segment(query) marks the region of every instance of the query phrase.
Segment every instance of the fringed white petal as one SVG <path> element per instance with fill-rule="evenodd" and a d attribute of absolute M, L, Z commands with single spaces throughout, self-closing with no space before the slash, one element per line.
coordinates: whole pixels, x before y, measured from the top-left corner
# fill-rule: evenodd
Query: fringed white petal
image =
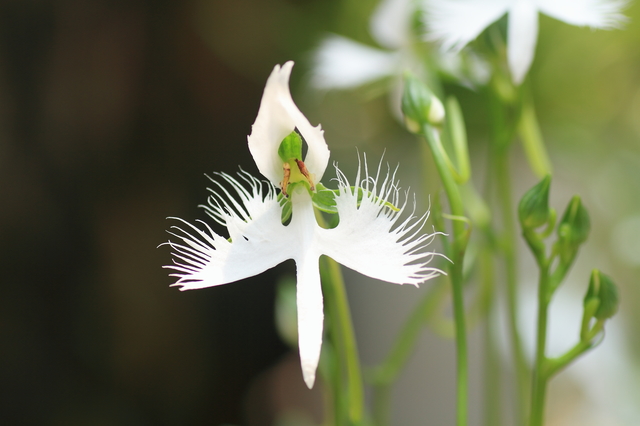
<path fill-rule="evenodd" d="M 321 179 L 329 160 L 329 150 L 324 138 L 320 125 L 313 127 L 295 104 L 291 96 L 289 88 L 289 79 L 294 62 L 290 61 L 281 66 L 276 65 L 268 79 L 265 88 L 256 120 L 253 125 L 251 134 L 248 138 L 249 149 L 260 172 L 276 186 L 283 179 L 282 162 L 278 155 L 278 149 L 282 140 L 296 128 L 306 141 L 308 149 L 306 158 L 304 160 L 307 168 L 313 175 L 316 183 Z"/>
<path fill-rule="evenodd" d="M 360 170 L 356 178 L 356 190 L 352 189 L 345 176 L 336 167 L 339 184 L 339 194 L 335 198 L 339 216 L 339 224 L 335 229 L 321 229 L 319 242 L 323 253 L 345 266 L 373 278 L 397 284 L 410 284 L 417 285 L 444 272 L 436 268 L 428 266 L 433 257 L 439 255 L 425 249 L 436 234 L 422 234 L 422 229 L 428 217 L 428 212 L 418 219 L 412 215 L 402 221 L 401 218 L 407 207 L 406 199 L 397 213 L 384 205 L 385 200 L 397 206 L 400 200 L 398 187 L 393 175 L 388 174 L 380 184 L 380 166 L 376 176 L 370 176 L 367 169 L 365 157 L 364 177 L 361 183 Z M 358 191 L 360 187 L 364 193 L 358 207 Z"/>
<path fill-rule="evenodd" d="M 280 216 L 281 212 L 274 187 L 269 185 L 265 194 L 264 183 L 244 172 L 239 172 L 240 177 L 248 184 L 249 189 L 228 174 L 218 174 L 231 188 L 231 193 L 220 182 L 214 181 L 218 188 L 211 193 L 208 206 L 203 206 L 211 217 L 226 226 L 230 235 L 230 240 L 217 234 L 205 222 L 197 221 L 203 226 L 203 230 L 179 218 L 183 226 L 173 226 L 170 232 L 179 242 L 169 240 L 168 244 L 173 250 L 173 264 L 164 267 L 176 271 L 169 275 L 178 278 L 174 286 L 179 286 L 181 290 L 197 289 L 229 283 L 258 274 L 292 257 L 292 246 L 291 235 L 282 224 Z"/>
<path fill-rule="evenodd" d="M 536 0 L 538 8 L 541 12 L 554 18 L 576 26 L 588 26 L 593 28 L 608 29 L 620 28 L 628 19 L 620 12 L 629 2 L 625 0 Z"/>
<path fill-rule="evenodd" d="M 391 49 L 398 49 L 409 44 L 410 40 L 410 31 L 411 15 L 414 10 L 415 4 L 415 0 L 382 0 L 372 15 L 370 23 L 370 31 L 375 40 L 382 46 Z"/>
<path fill-rule="evenodd" d="M 506 13 L 513 0 L 425 0 L 425 13 L 424 17 L 428 32 L 427 39 L 440 41 L 444 50 L 458 51 L 475 38 L 487 27 Z"/>
<path fill-rule="evenodd" d="M 314 87 L 318 89 L 345 89 L 357 87 L 394 74 L 398 71 L 399 54 L 395 52 L 388 52 L 368 46 L 338 35 L 329 35 L 321 43 L 315 52 L 313 57 L 314 67 L 310 83 Z"/>
<path fill-rule="evenodd" d="M 509 12 L 508 19 L 508 29 L 507 58 L 512 77 L 513 82 L 517 85 L 521 84 L 525 77 L 530 67 L 534 57 L 538 34 L 538 11 L 533 0 L 515 0 Z"/>

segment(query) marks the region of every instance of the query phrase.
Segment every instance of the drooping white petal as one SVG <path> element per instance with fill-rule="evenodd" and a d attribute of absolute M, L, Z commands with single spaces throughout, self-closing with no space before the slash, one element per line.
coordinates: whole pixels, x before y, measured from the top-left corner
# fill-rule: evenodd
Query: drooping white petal
<path fill-rule="evenodd" d="M 358 188 L 352 189 L 345 176 L 337 169 L 339 184 L 339 194 L 335 199 L 339 217 L 339 224 L 335 229 L 321 229 L 319 242 L 323 253 L 341 264 L 370 277 L 392 283 L 417 285 L 442 273 L 438 268 L 429 267 L 428 263 L 436 254 L 425 249 L 435 235 L 420 233 L 429 214 L 416 218 L 411 216 L 401 222 L 400 218 L 407 205 L 406 200 L 398 213 L 383 205 L 385 200 L 395 205 L 399 203 L 399 192 L 392 176 L 387 175 L 381 184 L 379 183 L 380 167 L 376 176 L 369 176 L 365 163 L 365 175 L 361 185 L 359 171 L 356 180 L 356 186 L 362 188 L 364 194 L 358 207 Z"/>
<path fill-rule="evenodd" d="M 237 180 L 226 174 L 219 174 L 232 189 L 233 196 L 220 184 L 214 181 L 218 187 L 209 198 L 209 205 L 204 206 L 210 216 L 227 226 L 231 240 L 217 234 L 204 222 L 200 222 L 204 230 L 179 219 L 183 225 L 173 227 L 170 233 L 181 242 L 170 241 L 168 244 L 173 250 L 174 263 L 164 267 L 175 271 L 171 276 L 179 278 L 173 286 L 179 286 L 181 290 L 197 289 L 229 283 L 261 273 L 292 257 L 292 252 L 295 248 L 295 240 L 282 224 L 280 216 L 281 209 L 278 203 L 274 187 L 269 186 L 265 194 L 262 183 L 245 172 L 241 172 L 240 176 L 250 186 L 249 191 Z M 234 196 L 241 201 L 234 201 Z"/>
<path fill-rule="evenodd" d="M 425 0 L 425 13 L 424 17 L 428 32 L 427 39 L 441 41 L 444 50 L 450 50 L 459 51 L 468 43 L 473 40 L 487 27 L 506 13 L 513 0 Z"/>
<path fill-rule="evenodd" d="M 382 46 L 391 49 L 398 49 L 408 44 L 410 40 L 409 38 L 411 14 L 416 0 L 382 0 L 373 13 L 370 22 L 370 31 L 375 40 Z"/>
<path fill-rule="evenodd" d="M 533 0 L 515 0 L 509 11 L 508 20 L 508 29 L 507 58 L 512 77 L 513 82 L 518 85 L 522 83 L 530 67 L 533 60 L 538 34 L 538 11 Z"/>
<path fill-rule="evenodd" d="M 612 29 L 620 27 L 627 19 L 621 12 L 628 2 L 625 0 L 567 0 L 563 1 L 555 0 L 536 0 L 538 8 L 541 12 L 552 17 L 570 24 L 578 26 L 588 26 L 593 28 Z"/>
<path fill-rule="evenodd" d="M 318 89 L 346 89 L 356 87 L 395 74 L 398 68 L 399 54 L 395 52 L 388 52 L 365 45 L 337 35 L 329 35 L 320 44 L 313 57 L 314 67 L 310 83 L 314 87 Z"/>
<path fill-rule="evenodd" d="M 296 259 L 297 297 L 298 344 L 303 378 L 308 387 L 312 388 L 314 384 L 321 351 L 324 315 L 323 310 L 323 298 L 319 270 L 319 257 L 313 253 L 308 253 Z"/>
<path fill-rule="evenodd" d="M 319 269 L 319 260 L 320 254 L 317 242 L 319 227 L 315 218 L 313 205 L 309 193 L 303 187 L 297 187 L 291 197 L 292 203 L 292 218 L 287 228 L 295 237 L 293 257 L 296 263 L 297 275 L 298 342 L 303 378 L 309 388 L 313 387 L 321 350 L 323 331 L 323 299 Z"/>
<path fill-rule="evenodd" d="M 291 96 L 289 88 L 289 79 L 293 65 L 293 61 L 289 61 L 282 66 L 276 65 L 268 79 L 265 88 L 256 120 L 253 125 L 251 134 L 248 138 L 249 149 L 260 172 L 276 186 L 283 178 L 282 161 L 278 155 L 278 148 L 285 137 L 297 128 L 307 144 L 307 155 L 304 161 L 308 170 L 314 177 L 315 183 L 319 182 L 323 175 L 329 160 L 329 150 L 324 138 L 320 125 L 313 127 L 295 104 Z"/>

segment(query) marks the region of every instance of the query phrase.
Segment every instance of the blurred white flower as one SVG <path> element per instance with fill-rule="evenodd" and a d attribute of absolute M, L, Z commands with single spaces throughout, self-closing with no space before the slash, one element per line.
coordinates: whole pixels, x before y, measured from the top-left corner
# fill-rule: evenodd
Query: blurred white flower
<path fill-rule="evenodd" d="M 383 0 L 374 11 L 370 21 L 370 32 L 374 40 L 387 50 L 372 47 L 338 35 L 328 35 L 314 53 L 311 86 L 320 89 L 346 89 L 360 86 L 386 77 L 399 76 L 402 71 L 407 68 L 417 71 L 419 64 L 411 51 L 411 37 L 409 25 L 409 19 L 415 8 L 415 0 Z"/>
<path fill-rule="evenodd" d="M 204 208 L 208 215 L 228 230 L 229 238 L 217 234 L 201 220 L 202 229 L 180 219 L 184 227 L 173 226 L 170 233 L 180 241 L 167 243 L 173 249 L 174 263 L 165 267 L 176 271 L 170 275 L 177 278 L 175 285 L 184 290 L 197 289 L 229 283 L 259 274 L 289 259 L 294 259 L 297 269 L 298 342 L 304 380 L 309 388 L 313 386 L 321 349 L 323 329 L 323 300 L 319 270 L 319 257 L 325 255 L 348 267 L 370 277 L 398 284 L 419 284 L 439 274 L 438 270 L 427 265 L 435 253 L 424 250 L 434 236 L 420 233 L 428 214 L 398 221 L 408 202 L 397 209 L 389 208 L 399 203 L 399 191 L 393 175 L 380 179 L 380 167 L 375 176 L 369 175 L 365 159 L 363 176 L 360 167 L 353 187 L 336 166 L 338 189 L 333 191 L 326 189 L 319 183 L 328 164 L 329 152 L 320 126 L 313 127 L 292 100 L 288 84 L 293 62 L 288 62 L 281 67 L 276 66 L 268 79 L 257 117 L 248 140 L 250 151 L 260 171 L 269 181 L 263 182 L 245 172 L 239 172 L 240 180 L 223 173 L 218 174 L 222 183 L 212 180 L 216 187 Z M 315 197 L 320 190 L 332 201 L 340 223 L 332 229 L 321 228 L 316 221 L 314 207 Z M 304 162 L 294 157 L 283 164 L 281 143 L 295 131 L 307 144 L 307 153 Z M 282 224 L 283 205 L 289 203 L 291 208 L 290 223 Z M 280 184 L 284 194 L 279 196 L 276 189 Z"/>
<path fill-rule="evenodd" d="M 515 84 L 521 84 L 529 69 L 533 59 L 538 33 L 538 12 L 542 13 L 572 25 L 604 29 L 618 28 L 626 19 L 620 11 L 628 1 L 624 0 L 424 0 L 425 22 L 428 32 L 428 39 L 441 41 L 443 49 L 458 52 L 492 23 L 508 12 L 507 56 L 512 78 Z"/>

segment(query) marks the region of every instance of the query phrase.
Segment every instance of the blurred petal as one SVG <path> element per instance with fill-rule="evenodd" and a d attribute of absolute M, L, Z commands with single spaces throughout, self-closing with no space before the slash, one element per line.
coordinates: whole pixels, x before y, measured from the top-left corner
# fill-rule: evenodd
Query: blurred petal
<path fill-rule="evenodd" d="M 399 54 L 380 50 L 337 35 L 329 35 L 322 42 L 314 54 L 314 69 L 310 84 L 314 87 L 320 89 L 344 89 L 356 87 L 395 74 L 398 67 Z"/>
<path fill-rule="evenodd" d="M 487 27 L 506 13 L 513 0 L 425 0 L 425 22 L 428 31 L 427 39 L 441 41 L 444 50 L 450 50 L 459 51 L 468 43 L 473 40 Z"/>
<path fill-rule="evenodd" d="M 240 201 L 235 201 L 229 192 L 219 182 L 213 181 L 218 187 L 209 198 L 209 205 L 204 206 L 210 216 L 228 228 L 230 240 L 215 233 L 206 223 L 199 221 L 204 226 L 204 230 L 178 218 L 183 223 L 183 227 L 174 226 L 170 232 L 182 243 L 168 242 L 173 251 L 173 264 L 164 267 L 176 271 L 169 275 L 179 278 L 173 286 L 180 286 L 182 290 L 198 289 L 229 283 L 258 274 L 271 268 L 289 258 L 298 245 L 297 241 L 281 222 L 280 215 L 281 210 L 275 194 L 275 187 L 269 186 L 265 195 L 261 181 L 242 171 L 239 176 L 250 185 L 249 191 L 235 179 L 225 173 L 219 175 L 228 183 Z"/>
<path fill-rule="evenodd" d="M 276 65 L 268 79 L 265 88 L 256 120 L 253 125 L 251 134 L 248 138 L 249 149 L 260 172 L 276 186 L 283 178 L 282 161 L 278 155 L 278 148 L 284 138 L 297 128 L 305 140 L 308 148 L 307 156 L 304 160 L 307 168 L 313 175 L 316 183 L 320 181 L 328 163 L 329 151 L 320 126 L 313 127 L 295 104 L 291 96 L 289 88 L 289 78 L 294 63 L 290 61 L 281 66 Z"/>
<path fill-rule="evenodd" d="M 578 26 L 588 26 L 593 28 L 612 29 L 620 27 L 627 19 L 620 11 L 629 3 L 624 0 L 567 0 L 563 1 L 553 0 L 536 0 L 537 5 L 540 12 L 567 23 Z"/>
<path fill-rule="evenodd" d="M 399 223 L 399 219 L 406 207 L 406 200 L 399 212 L 384 206 L 385 200 L 398 206 L 399 198 L 398 190 L 392 176 L 387 176 L 377 189 L 380 167 L 375 177 L 369 175 L 365 163 L 365 175 L 362 183 L 363 197 L 358 207 L 358 187 L 354 190 L 341 172 L 337 169 L 339 184 L 339 195 L 335 198 L 340 220 L 338 225 L 335 229 L 322 230 L 320 244 L 323 253 L 345 266 L 370 277 L 392 283 L 417 285 L 442 273 L 439 269 L 426 266 L 436 254 L 425 250 L 427 245 L 432 241 L 434 234 L 422 234 L 421 230 L 428 217 L 428 213 L 419 218 L 411 216 Z M 356 185 L 360 186 L 360 170 L 356 178 Z"/>
<path fill-rule="evenodd" d="M 397 49 L 407 45 L 409 42 L 409 35 L 411 14 L 414 10 L 415 0 L 382 0 L 372 15 L 370 23 L 370 31 L 375 40 L 382 46 L 391 49 Z"/>
<path fill-rule="evenodd" d="M 538 34 L 538 11 L 533 0 L 515 0 L 509 12 L 508 19 L 508 28 L 507 59 L 514 83 L 518 85 L 522 83 L 528 71 L 533 60 Z"/>

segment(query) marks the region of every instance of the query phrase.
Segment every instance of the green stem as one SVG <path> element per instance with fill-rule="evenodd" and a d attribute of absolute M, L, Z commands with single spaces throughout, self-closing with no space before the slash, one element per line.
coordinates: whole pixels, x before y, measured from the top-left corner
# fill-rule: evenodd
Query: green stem
<path fill-rule="evenodd" d="M 496 177 L 495 181 L 498 188 L 498 198 L 503 226 L 503 236 L 501 245 L 505 262 L 507 307 L 508 323 L 512 353 L 514 358 L 517 392 L 517 417 L 521 425 L 526 424 L 526 403 L 528 399 L 529 379 L 529 370 L 520 333 L 518 327 L 518 292 L 516 234 L 516 226 L 513 209 L 508 161 L 508 156 L 506 150 L 502 149 L 497 154 L 495 164 Z"/>
<path fill-rule="evenodd" d="M 538 314 L 537 335 L 535 363 L 533 374 L 532 396 L 531 409 L 530 426 L 542 426 L 544 421 L 544 410 L 546 395 L 547 383 L 550 376 L 549 371 L 549 362 L 545 355 L 546 351 L 546 340 L 548 316 L 548 308 L 551 297 L 549 282 L 549 278 L 548 263 L 539 260 L 540 269 L 540 273 L 538 293 Z"/>
<path fill-rule="evenodd" d="M 543 141 L 536 115 L 531 95 L 527 95 L 524 102 L 521 116 L 518 125 L 518 133 L 523 144 L 524 149 L 530 164 L 531 168 L 538 177 L 541 178 L 548 174 L 551 174 L 552 170 L 551 164 Z"/>
<path fill-rule="evenodd" d="M 335 334 L 337 355 L 339 366 L 339 381 L 346 373 L 347 379 L 347 391 L 349 424 L 361 424 L 364 405 L 364 391 L 358 351 L 349 304 L 340 266 L 336 261 L 323 255 L 320 259 L 320 270 L 323 287 L 326 291 L 327 307 L 332 314 L 331 323 L 332 330 Z M 339 417 L 344 402 L 342 398 L 335 400 L 336 417 Z M 326 223 L 320 211 L 315 213 L 319 226 L 326 227 Z M 336 394 L 338 397 L 341 392 L 336 390 Z M 338 388 L 342 383 L 335 383 Z"/>
<path fill-rule="evenodd" d="M 331 310 L 334 314 L 330 321 L 336 333 L 336 346 L 338 350 L 338 358 L 345 364 L 341 370 L 346 372 L 347 382 L 348 413 L 351 424 L 360 424 L 363 416 L 364 394 L 362 377 L 354 331 L 343 278 L 339 264 L 329 257 L 322 257 L 321 262 L 323 273 L 323 283 L 329 291 L 327 302 L 331 304 Z"/>
<path fill-rule="evenodd" d="M 512 200 L 511 177 L 509 171 L 509 148 L 514 137 L 518 114 L 505 106 L 498 95 L 491 93 L 489 97 L 490 110 L 492 121 L 492 144 L 489 169 L 494 172 L 492 177 L 488 181 L 489 188 L 494 184 L 497 191 L 498 205 L 503 226 L 499 247 L 503 254 L 505 266 L 506 295 L 508 322 L 511 350 L 514 362 L 516 391 L 516 424 L 522 426 L 526 424 L 527 412 L 526 407 L 530 385 L 529 378 L 529 368 L 524 353 L 524 349 L 518 327 L 517 313 L 518 290 L 516 237 L 517 231 Z"/>
<path fill-rule="evenodd" d="M 456 334 L 455 338 L 457 351 L 456 357 L 457 365 L 457 426 L 467 426 L 468 384 L 468 367 L 465 313 L 463 295 L 463 261 L 469 234 L 468 230 L 463 222 L 459 220 L 452 220 L 453 241 L 449 255 L 452 262 L 449 266 L 449 276 L 452 285 L 453 309 Z M 423 133 L 431 151 L 444 188 L 448 198 L 451 214 L 455 216 L 463 217 L 464 213 L 461 195 L 445 159 L 446 155 L 437 130 L 425 124 Z"/>

